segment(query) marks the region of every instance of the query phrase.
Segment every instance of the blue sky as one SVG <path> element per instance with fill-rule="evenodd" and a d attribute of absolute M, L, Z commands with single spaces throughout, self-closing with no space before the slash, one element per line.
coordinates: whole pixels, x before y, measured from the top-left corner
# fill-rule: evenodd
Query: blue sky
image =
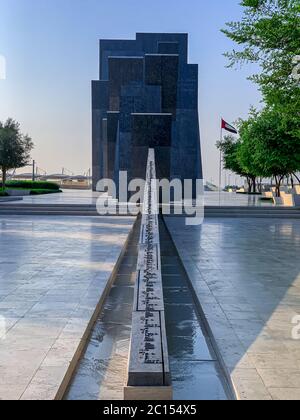
<path fill-rule="evenodd" d="M 23 130 L 31 135 L 36 145 L 33 155 L 40 167 L 48 171 L 59 172 L 63 166 L 75 172 L 82 173 L 91 166 L 90 80 L 98 78 L 98 38 L 135 38 L 135 32 L 188 32 L 190 37 L 189 62 L 199 64 L 199 103 L 203 159 L 205 178 L 217 182 L 218 164 L 218 154 L 214 145 L 219 137 L 221 115 L 230 122 L 247 115 L 250 105 L 259 106 L 260 96 L 255 85 L 245 79 L 251 72 L 251 68 L 247 67 L 234 71 L 225 68 L 226 60 L 222 54 L 235 46 L 220 31 L 226 21 L 239 19 L 243 11 L 237 0 L 71 0 L 0 0 L 0 54 L 6 58 L 7 80 L 0 80 L 0 121 L 10 116 L 20 121 Z"/>

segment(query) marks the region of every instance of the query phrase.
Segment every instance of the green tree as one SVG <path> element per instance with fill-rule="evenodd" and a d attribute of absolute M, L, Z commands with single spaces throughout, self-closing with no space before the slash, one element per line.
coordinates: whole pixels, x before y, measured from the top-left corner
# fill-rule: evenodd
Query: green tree
<path fill-rule="evenodd" d="M 249 192 L 256 192 L 256 177 L 254 173 L 250 171 L 246 168 L 241 165 L 239 158 L 240 151 L 242 144 L 240 140 L 236 140 L 233 136 L 229 135 L 224 137 L 222 141 L 217 143 L 217 148 L 222 151 L 223 159 L 224 169 L 229 170 L 242 177 L 247 179 L 248 187 Z"/>
<path fill-rule="evenodd" d="M 33 147 L 33 143 L 31 139 L 28 135 L 23 135 L 20 130 L 20 125 L 15 120 L 9 119 L 4 123 L 0 123 L 0 167 L 2 171 L 2 189 L 4 189 L 8 170 L 13 169 L 20 168 L 27 165 L 30 160 L 30 154 Z"/>
<path fill-rule="evenodd" d="M 300 128 L 300 86 L 298 78 L 294 77 L 295 58 L 300 55 L 300 0 L 243 0 L 240 5 L 245 8 L 241 21 L 227 23 L 227 28 L 222 31 L 241 47 L 238 51 L 234 50 L 226 55 L 230 61 L 228 67 L 233 67 L 245 63 L 254 63 L 260 66 L 261 72 L 250 77 L 260 87 L 266 107 L 260 114 L 252 110 L 248 120 L 240 122 L 241 147 L 238 154 L 239 161 L 242 167 L 262 177 L 275 177 L 277 195 L 280 195 L 280 186 L 284 177 L 299 170 Z"/>
<path fill-rule="evenodd" d="M 248 120 L 240 120 L 238 124 L 241 141 L 241 146 L 238 152 L 238 159 L 241 165 L 245 170 L 253 172 L 257 176 L 265 178 L 275 178 L 276 186 L 276 195 L 280 197 L 280 187 L 284 178 L 292 174 L 296 176 L 296 172 L 300 170 L 300 143 L 297 135 L 286 130 L 285 121 L 282 120 L 282 114 L 276 108 L 272 109 L 266 109 L 259 113 L 252 109 Z"/>
<path fill-rule="evenodd" d="M 239 51 L 234 50 L 226 55 L 229 60 L 229 68 L 242 63 L 258 63 L 262 72 L 251 77 L 259 86 L 267 106 L 276 106 L 286 121 L 289 131 L 297 132 L 300 139 L 300 125 L 299 121 L 300 103 L 300 83 L 293 77 L 294 61 L 295 57 L 300 55 L 300 0 L 243 0 L 241 4 L 244 8 L 244 14 L 241 21 L 227 23 L 227 28 L 222 31 L 232 40 L 244 48 Z"/>

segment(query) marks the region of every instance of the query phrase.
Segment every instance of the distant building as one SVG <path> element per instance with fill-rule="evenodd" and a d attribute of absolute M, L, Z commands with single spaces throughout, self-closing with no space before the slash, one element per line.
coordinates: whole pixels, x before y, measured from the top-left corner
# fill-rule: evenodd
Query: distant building
<path fill-rule="evenodd" d="M 188 64 L 188 34 L 154 34 L 138 33 L 135 40 L 100 40 L 100 81 L 92 81 L 92 132 L 93 154 L 93 190 L 99 180 L 105 178 L 115 179 L 117 183 L 119 171 L 128 171 L 128 181 L 134 178 L 144 178 L 149 147 L 155 148 L 157 171 L 158 178 L 198 179 L 202 179 L 202 172 L 198 107 L 198 65 Z"/>

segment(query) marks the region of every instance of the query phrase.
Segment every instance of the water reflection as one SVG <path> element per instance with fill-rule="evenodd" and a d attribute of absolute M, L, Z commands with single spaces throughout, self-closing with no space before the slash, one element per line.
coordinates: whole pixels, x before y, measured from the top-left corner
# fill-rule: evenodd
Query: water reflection
<path fill-rule="evenodd" d="M 182 267 L 174 246 L 163 223 L 161 223 L 160 228 L 162 263 L 162 271 L 164 290 L 164 294 L 166 317 L 166 325 L 168 340 L 168 347 L 174 394 L 174 400 L 224 400 L 228 399 L 225 387 L 224 378 L 211 345 L 209 339 L 205 334 L 199 319 L 192 295 L 188 286 L 186 275 Z"/>

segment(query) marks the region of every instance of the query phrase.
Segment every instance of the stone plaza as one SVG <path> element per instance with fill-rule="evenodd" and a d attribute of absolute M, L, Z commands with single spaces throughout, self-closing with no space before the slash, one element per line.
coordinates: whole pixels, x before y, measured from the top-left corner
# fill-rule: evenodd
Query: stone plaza
<path fill-rule="evenodd" d="M 110 277 L 132 230 L 135 217 L 86 217 L 42 215 L 12 216 L 1 215 L 1 272 L 0 313 L 1 317 L 0 360 L 0 399 L 50 399 L 66 397 L 70 399 L 123 399 L 123 386 L 126 381 L 136 263 L 136 245 L 129 244 L 114 286 L 110 290 Z M 167 322 L 168 343 L 174 398 L 217 399 L 232 398 L 247 399 L 300 399 L 300 344 L 292 335 L 294 317 L 299 315 L 300 300 L 299 281 L 300 221 L 294 218 L 284 220 L 267 216 L 263 218 L 208 218 L 199 228 L 185 226 L 182 218 L 166 217 L 166 225 L 177 249 L 170 253 L 170 244 L 162 245 L 162 264 Z M 96 198 L 92 193 L 70 191 L 63 195 L 29 198 L 32 203 L 57 203 L 94 205 Z M 182 282 L 177 262 L 183 263 L 189 284 Z M 233 391 L 225 394 L 219 378 L 231 385 Z M 208 192 L 207 202 L 210 206 L 214 199 Z M 202 332 L 196 319 L 201 313 Z M 78 363 L 78 374 L 70 380 Z M 189 287 L 193 292 L 193 297 L 187 298 Z M 230 204 L 238 204 L 233 195 Z M 24 360 L 21 365 L 16 364 L 16 360 Z M 104 340 L 98 341 L 100 333 Z M 16 208 L 22 204 L 15 202 Z M 104 297 L 110 293 L 109 300 Z"/>
<path fill-rule="evenodd" d="M 52 218 L 32 216 L 26 217 L 9 216 L 1 218 L 0 313 L 0 399 L 55 399 L 63 396 L 65 381 L 69 381 L 73 365 L 77 363 L 78 353 L 84 345 L 95 317 L 98 313 L 97 308 L 101 303 L 110 287 L 114 270 L 134 223 L 133 218 L 96 218 Z"/>
<path fill-rule="evenodd" d="M 188 63 L 188 34 L 154 34 L 138 33 L 135 40 L 100 40 L 100 77 L 92 83 L 92 127 L 93 191 L 70 190 L 43 196 L 30 196 L 8 201 L 0 198 L 0 400 L 281 400 L 300 400 L 300 208 L 277 206 L 257 195 L 210 192 L 204 194 L 203 222 L 188 227 L 184 215 L 162 214 L 163 203 L 156 179 L 203 181 L 198 104 L 198 66 Z M 97 203 L 120 198 L 120 191 L 113 197 L 97 187 L 99 181 L 108 178 L 118 187 L 119 174 L 126 171 L 128 183 L 138 177 L 145 181 L 139 206 L 140 214 L 99 214 Z"/>

